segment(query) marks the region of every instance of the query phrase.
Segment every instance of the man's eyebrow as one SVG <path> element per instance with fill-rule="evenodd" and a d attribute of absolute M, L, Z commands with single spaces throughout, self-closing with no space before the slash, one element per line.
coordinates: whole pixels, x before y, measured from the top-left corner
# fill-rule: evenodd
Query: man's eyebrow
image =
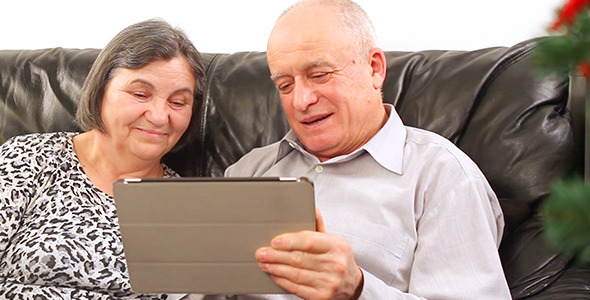
<path fill-rule="evenodd" d="M 333 65 L 329 62 L 325 60 L 317 60 L 319 61 L 314 61 L 304 65 L 303 70 L 307 70 L 318 67 L 328 66 L 332 66 Z M 275 81 L 281 77 L 286 76 L 286 74 L 280 73 L 275 73 L 277 74 L 272 74 L 270 77 L 272 81 Z"/>
<path fill-rule="evenodd" d="M 276 73 L 278 74 L 272 74 L 270 77 L 270 79 L 274 82 L 279 78 L 284 76 L 284 74 L 280 73 Z"/>

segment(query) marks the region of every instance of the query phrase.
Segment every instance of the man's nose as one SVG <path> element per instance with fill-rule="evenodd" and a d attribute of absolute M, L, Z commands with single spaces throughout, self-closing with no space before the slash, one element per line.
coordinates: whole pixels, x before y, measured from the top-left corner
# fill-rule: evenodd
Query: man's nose
<path fill-rule="evenodd" d="M 293 103 L 294 107 L 298 110 L 302 111 L 306 111 L 310 106 L 318 102 L 318 97 L 316 92 L 311 84 L 301 81 L 303 82 L 296 83 L 294 88 Z"/>

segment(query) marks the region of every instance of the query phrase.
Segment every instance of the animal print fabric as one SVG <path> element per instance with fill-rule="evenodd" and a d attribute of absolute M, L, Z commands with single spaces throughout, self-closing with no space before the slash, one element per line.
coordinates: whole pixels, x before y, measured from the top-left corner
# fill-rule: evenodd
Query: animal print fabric
<path fill-rule="evenodd" d="M 74 151 L 72 138 L 76 133 L 61 132 L 57 133 L 32 134 L 15 137 L 0 146 L 0 299 L 166 299 L 167 295 L 138 295 L 131 290 L 115 208 L 114 199 L 100 190 L 87 178 Z M 175 172 L 164 165 L 165 177 L 178 177 Z"/>

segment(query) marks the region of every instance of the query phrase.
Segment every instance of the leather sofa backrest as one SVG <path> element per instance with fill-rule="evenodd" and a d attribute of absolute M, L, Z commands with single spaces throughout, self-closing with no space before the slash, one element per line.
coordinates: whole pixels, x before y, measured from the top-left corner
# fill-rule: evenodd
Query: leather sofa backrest
<path fill-rule="evenodd" d="M 519 299 L 540 293 L 552 284 L 556 287 L 545 292 L 551 300 L 555 293 L 562 294 L 564 289 L 585 295 L 589 287 L 580 274 L 588 274 L 586 270 L 569 269 L 569 262 L 547 247 L 542 235 L 542 224 L 535 208 L 550 191 L 552 182 L 568 174 L 583 174 L 585 146 L 584 102 L 588 94 L 585 79 L 570 80 L 564 77 L 540 77 L 533 66 L 531 55 L 537 41 L 530 40 L 511 47 L 500 47 L 469 51 L 454 51 L 386 52 L 388 73 L 383 89 L 384 101 L 394 104 L 405 124 L 434 131 L 453 141 L 479 165 L 501 201 L 507 227 L 500 251 L 513 298 Z M 205 92 L 196 104 L 190 141 L 164 157 L 166 163 L 184 176 L 223 176 L 224 169 L 250 150 L 279 140 L 290 129 L 283 113 L 279 96 L 269 76 L 265 52 L 243 52 L 231 54 L 203 53 L 207 77 Z M 99 50 L 54 48 L 37 50 L 0 50 L 0 144 L 12 136 L 35 132 L 80 131 L 73 121 L 82 85 Z"/>
<path fill-rule="evenodd" d="M 447 137 L 472 157 L 484 172 L 502 202 L 509 228 L 515 227 L 531 214 L 536 203 L 549 192 L 552 181 L 569 173 L 579 171 L 580 160 L 574 134 L 568 103 L 568 78 L 539 77 L 532 66 L 531 53 L 536 41 L 530 40 L 514 46 L 483 49 L 475 51 L 455 51 L 387 52 L 388 72 L 383 91 L 384 101 L 394 104 L 406 125 L 428 129 Z M 222 176 L 224 169 L 250 150 L 279 140 L 289 128 L 282 111 L 279 95 L 270 79 L 264 52 L 243 52 L 232 54 L 204 53 L 207 80 L 203 98 L 194 117 L 197 133 L 189 143 L 166 157 L 164 161 L 184 176 Z M 68 49 L 56 48 L 39 50 L 0 50 L 0 143 L 15 135 L 33 132 L 78 131 L 78 127 L 72 122 L 82 84 L 99 49 Z"/>

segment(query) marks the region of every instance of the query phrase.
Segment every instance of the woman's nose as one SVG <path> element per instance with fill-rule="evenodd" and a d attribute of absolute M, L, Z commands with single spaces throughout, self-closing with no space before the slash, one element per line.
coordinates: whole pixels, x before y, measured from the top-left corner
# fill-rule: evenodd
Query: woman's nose
<path fill-rule="evenodd" d="M 153 99 L 150 104 L 145 114 L 147 120 L 156 126 L 161 126 L 166 124 L 169 120 L 169 114 L 167 102 L 166 100 L 158 99 Z"/>

